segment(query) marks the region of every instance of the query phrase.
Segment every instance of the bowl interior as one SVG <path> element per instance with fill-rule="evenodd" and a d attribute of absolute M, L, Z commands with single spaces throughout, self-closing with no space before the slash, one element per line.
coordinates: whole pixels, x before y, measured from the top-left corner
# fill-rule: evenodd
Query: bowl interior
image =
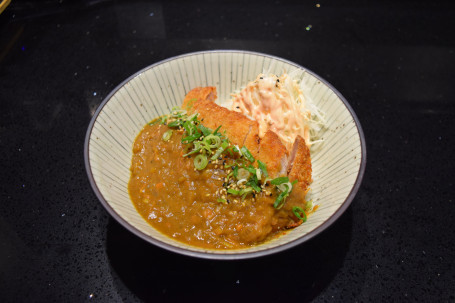
<path fill-rule="evenodd" d="M 93 117 L 87 133 L 85 149 L 86 164 L 90 181 L 99 199 L 114 218 L 134 233 L 148 241 L 166 249 L 189 255 L 210 258 L 242 258 L 258 256 L 282 250 L 305 241 L 320 232 L 336 220 L 347 207 L 353 198 L 360 184 L 365 164 L 365 148 L 363 134 L 353 111 L 341 95 L 320 77 L 298 65 L 283 59 L 263 54 L 239 51 L 213 51 L 188 54 L 166 60 L 148 67 L 132 76 L 116 88 L 102 103 Z M 311 186 L 313 200 L 319 207 L 317 211 L 311 215 L 306 223 L 267 243 L 246 249 L 234 250 L 209 250 L 190 246 L 167 237 L 156 230 L 145 221 L 136 210 L 129 197 L 127 186 L 129 180 L 133 141 L 145 124 L 160 115 L 168 113 L 173 106 L 180 106 L 185 94 L 196 86 L 216 86 L 218 97 L 217 102 L 221 104 L 229 100 L 231 92 L 241 88 L 263 71 L 279 75 L 286 71 L 300 79 L 305 88 L 305 96 L 312 99 L 325 114 L 327 122 L 327 128 L 322 136 L 325 140 L 322 147 L 312 153 L 313 177 L 314 181 Z"/>

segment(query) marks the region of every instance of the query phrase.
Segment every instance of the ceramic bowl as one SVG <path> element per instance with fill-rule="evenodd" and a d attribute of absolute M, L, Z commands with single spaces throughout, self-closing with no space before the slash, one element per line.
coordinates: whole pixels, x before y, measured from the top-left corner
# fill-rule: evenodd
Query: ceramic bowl
<path fill-rule="evenodd" d="M 86 168 L 90 182 L 94 191 L 104 207 L 117 221 L 134 234 L 157 246 L 174 252 L 196 257 L 215 259 L 239 259 L 263 256 L 285 250 L 309 240 L 333 224 L 348 207 L 359 189 L 365 169 L 366 161 L 365 139 L 359 122 L 353 110 L 344 97 L 326 81 L 316 74 L 299 65 L 284 59 L 265 54 L 242 51 L 221 50 L 191 53 L 171 58 L 151 65 L 135 73 L 114 89 L 104 100 L 94 114 L 87 131 L 84 150 Z M 320 206 L 304 224 L 273 240 L 253 247 L 235 250 L 213 250 L 194 247 L 177 241 L 159 232 L 146 222 L 136 210 L 130 199 L 127 187 L 130 176 L 133 141 L 144 125 L 156 117 L 168 113 L 173 106 L 179 106 L 187 92 L 196 86 L 216 86 L 218 97 L 217 102 L 222 103 L 229 100 L 231 92 L 239 89 L 264 71 L 279 75 L 286 71 L 301 81 L 306 96 L 312 99 L 325 115 L 327 127 L 322 134 L 324 141 L 320 148 L 312 152 L 313 180 L 311 187 L 313 202 Z"/>

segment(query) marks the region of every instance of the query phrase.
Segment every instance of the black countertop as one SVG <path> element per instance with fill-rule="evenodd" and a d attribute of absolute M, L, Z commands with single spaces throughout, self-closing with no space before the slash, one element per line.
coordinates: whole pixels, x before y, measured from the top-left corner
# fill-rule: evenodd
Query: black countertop
<path fill-rule="evenodd" d="M 454 174 L 455 126 L 455 7 L 451 2 L 415 1 L 274 1 L 193 2 L 95 1 L 13 1 L 0 16 L 0 170 L 0 302 L 68 302 L 213 301 L 320 302 L 455 302 L 455 219 Z M 195 259 L 174 254 L 152 246 L 128 232 L 106 213 L 90 187 L 83 162 L 83 141 L 93 111 L 113 88 L 136 71 L 165 58 L 189 52 L 213 49 L 238 49 L 262 52 L 285 58 L 307 67 L 328 80 L 348 99 L 362 124 L 367 142 L 368 162 L 362 186 L 350 207 L 334 225 L 312 240 L 283 253 L 251 260 L 222 262 Z"/>

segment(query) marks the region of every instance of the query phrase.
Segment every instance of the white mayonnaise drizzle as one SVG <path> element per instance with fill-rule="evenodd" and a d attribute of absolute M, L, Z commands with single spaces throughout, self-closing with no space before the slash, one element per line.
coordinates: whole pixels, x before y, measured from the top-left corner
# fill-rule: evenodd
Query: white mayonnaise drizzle
<path fill-rule="evenodd" d="M 296 81 L 292 80 L 286 73 L 279 77 L 272 74 L 269 75 L 259 74 L 255 81 L 251 82 L 238 93 L 232 95 L 232 102 L 231 109 L 242 113 L 257 121 L 259 125 L 259 136 L 263 137 L 268 129 L 275 132 L 289 151 L 298 134 L 305 139 L 306 145 L 311 145 L 310 136 L 310 130 L 311 114 L 310 110 L 306 108 L 306 100 L 302 91 Z"/>

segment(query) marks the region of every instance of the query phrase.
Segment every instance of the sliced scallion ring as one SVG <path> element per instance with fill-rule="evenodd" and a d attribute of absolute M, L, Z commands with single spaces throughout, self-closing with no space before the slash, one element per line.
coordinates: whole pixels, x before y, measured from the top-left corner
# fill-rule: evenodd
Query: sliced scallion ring
<path fill-rule="evenodd" d="M 167 130 L 162 136 L 162 140 L 165 141 L 169 141 L 173 133 L 173 130 Z"/>
<path fill-rule="evenodd" d="M 221 143 L 221 138 L 218 136 L 213 135 L 209 135 L 205 137 L 203 141 L 208 145 L 208 147 L 212 149 L 215 148 L 219 147 Z"/>
<path fill-rule="evenodd" d="M 237 176 L 236 176 L 238 180 L 244 179 L 248 179 L 250 175 L 250 172 L 247 170 L 243 168 L 239 168 L 237 174 Z M 234 170 L 234 174 L 235 176 L 235 172 Z"/>
<path fill-rule="evenodd" d="M 304 222 L 306 222 L 307 218 L 305 211 L 301 208 L 297 206 L 296 206 L 292 208 L 292 211 L 296 217 Z"/>
<path fill-rule="evenodd" d="M 205 168 L 207 166 L 208 162 L 207 156 L 203 154 L 198 154 L 194 159 L 194 165 L 196 169 L 201 170 Z"/>

